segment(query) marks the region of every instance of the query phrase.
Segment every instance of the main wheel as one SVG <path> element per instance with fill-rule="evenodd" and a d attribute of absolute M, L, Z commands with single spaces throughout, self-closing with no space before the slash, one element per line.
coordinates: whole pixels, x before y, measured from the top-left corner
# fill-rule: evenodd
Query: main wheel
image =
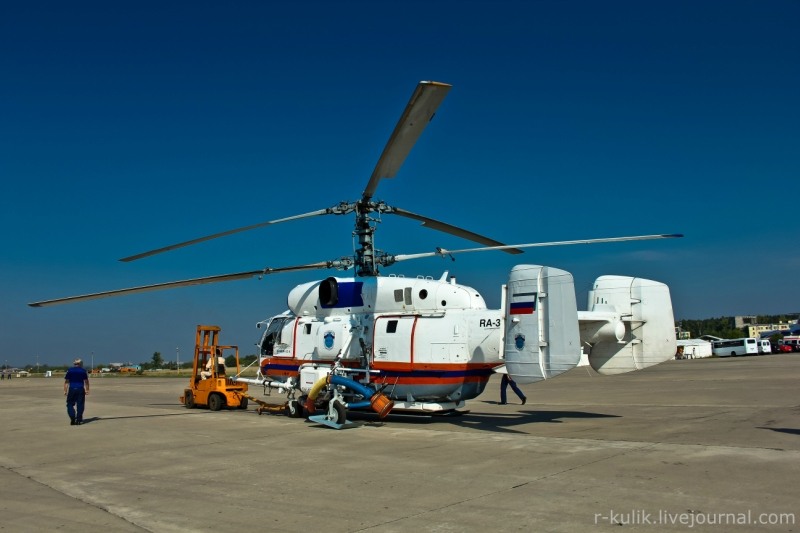
<path fill-rule="evenodd" d="M 221 410 L 224 404 L 224 401 L 222 396 L 218 394 L 213 394 L 209 396 L 208 403 L 209 409 L 213 411 L 217 411 Z"/>
<path fill-rule="evenodd" d="M 335 412 L 335 419 L 334 421 L 338 424 L 344 424 L 346 421 L 347 413 L 347 409 L 345 405 L 338 401 L 334 400 L 333 405 Z"/>
<path fill-rule="evenodd" d="M 244 397 L 243 397 L 240 402 L 238 409 L 244 410 L 247 409 L 248 403 L 248 398 Z"/>
<path fill-rule="evenodd" d="M 195 407 L 195 403 L 194 401 L 193 394 L 190 389 L 185 391 L 184 400 L 184 404 L 186 408 L 191 409 Z"/>

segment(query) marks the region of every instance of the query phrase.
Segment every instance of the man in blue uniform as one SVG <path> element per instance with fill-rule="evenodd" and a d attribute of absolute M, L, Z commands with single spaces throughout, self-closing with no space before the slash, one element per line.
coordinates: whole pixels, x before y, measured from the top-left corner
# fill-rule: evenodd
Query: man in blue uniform
<path fill-rule="evenodd" d="M 85 396 L 89 394 L 89 377 L 87 372 L 82 366 L 82 359 L 75 359 L 71 368 L 66 372 L 64 384 L 64 393 L 67 398 L 66 401 L 67 410 L 70 420 L 70 425 L 80 425 L 82 422 L 85 400 Z"/>
<path fill-rule="evenodd" d="M 518 387 L 515 381 L 507 374 L 503 374 L 501 382 L 501 399 L 500 403 L 504 405 L 507 403 L 507 399 L 506 388 L 510 385 L 512 389 L 515 393 L 520 399 L 522 405 L 525 405 L 527 399 L 520 389 Z"/>

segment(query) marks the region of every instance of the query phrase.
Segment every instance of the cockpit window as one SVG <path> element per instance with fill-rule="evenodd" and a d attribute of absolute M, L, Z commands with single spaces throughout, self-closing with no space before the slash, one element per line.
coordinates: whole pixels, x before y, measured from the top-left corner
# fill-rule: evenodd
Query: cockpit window
<path fill-rule="evenodd" d="M 262 356 L 271 356 L 274 352 L 274 345 L 281 342 L 281 334 L 283 327 L 290 318 L 291 317 L 279 317 L 281 318 L 276 318 L 271 321 L 262 339 L 260 350 Z"/>

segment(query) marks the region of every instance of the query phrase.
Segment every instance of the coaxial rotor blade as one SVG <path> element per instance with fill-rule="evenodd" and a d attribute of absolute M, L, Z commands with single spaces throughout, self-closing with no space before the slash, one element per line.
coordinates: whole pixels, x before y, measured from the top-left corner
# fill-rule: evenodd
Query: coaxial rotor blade
<path fill-rule="evenodd" d="M 503 243 L 467 230 L 427 217 L 413 213 L 404 209 L 392 207 L 387 212 L 415 220 L 421 221 L 423 226 L 446 233 L 448 233 L 471 241 L 494 247 L 498 246 L 506 248 L 498 248 L 507 253 L 514 254 L 519 254 L 524 252 L 520 249 L 509 247 Z"/>
<path fill-rule="evenodd" d="M 515 248 L 524 248 L 554 246 L 581 244 L 589 244 L 617 242 L 647 240 L 673 238 L 678 238 L 683 237 L 683 234 L 659 234 L 653 235 L 590 239 L 566 241 L 547 242 L 485 247 L 466 249 L 452 250 L 442 249 L 432 252 L 413 254 L 402 254 L 393 256 L 394 262 L 437 256 L 443 256 L 461 253 L 490 251 L 491 250 L 505 250 Z"/>
<path fill-rule="evenodd" d="M 362 196 L 363 201 L 371 199 L 381 179 L 394 177 L 408 155 L 413 146 L 434 115 L 436 110 L 447 94 L 452 85 L 430 81 L 423 81 L 418 84 L 382 153 Z"/>
<path fill-rule="evenodd" d="M 210 240 L 270 225 L 320 215 L 328 214 L 330 210 L 328 208 L 293 216 L 259 223 L 226 231 L 207 236 L 194 239 L 176 244 L 171 245 L 119 259 L 119 261 L 128 262 L 159 254 L 165 252 Z"/>
<path fill-rule="evenodd" d="M 117 296 L 181 287 L 198 285 L 237 280 L 283 272 L 331 268 L 333 267 L 333 262 L 321 262 L 305 265 L 263 269 L 237 273 L 212 276 L 142 286 L 101 292 L 29 303 L 30 307 L 44 307 L 67 303 Z"/>

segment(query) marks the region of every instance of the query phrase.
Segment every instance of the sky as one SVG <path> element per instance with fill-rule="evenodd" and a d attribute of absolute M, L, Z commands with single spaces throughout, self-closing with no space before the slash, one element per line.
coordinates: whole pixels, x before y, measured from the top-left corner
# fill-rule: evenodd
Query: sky
<path fill-rule="evenodd" d="M 40 308 L 27 307 L 29 302 L 173 280 L 329 260 L 353 254 L 352 216 L 311 218 L 255 230 L 130 263 L 118 258 L 196 237 L 357 200 L 418 81 L 431 79 L 454 86 L 394 179 L 381 181 L 374 198 L 511 244 L 667 233 L 685 233 L 681 239 L 531 249 L 522 256 L 491 252 L 405 262 L 384 270 L 384 274 L 440 277 L 445 270 L 481 292 L 491 307 L 499 308 L 500 290 L 514 264 L 545 264 L 573 273 L 580 310 L 594 278 L 604 274 L 637 276 L 669 284 L 676 319 L 800 312 L 800 250 L 793 244 L 798 218 L 795 194 L 800 173 L 800 4 L 796 1 L 419 1 L 33 2 L 4 3 L 0 17 L 0 175 L 3 185 L 0 242 L 0 365 L 67 364 L 76 356 L 97 363 L 149 361 L 157 350 L 165 360 L 190 360 L 196 324 L 221 325 L 221 340 L 251 354 L 260 335 L 254 324 L 286 309 L 286 293 L 296 285 L 343 272 L 310 271 Z M 376 247 L 394 254 L 473 247 L 474 243 L 422 227 L 413 220 L 385 215 L 377 226 Z"/>

